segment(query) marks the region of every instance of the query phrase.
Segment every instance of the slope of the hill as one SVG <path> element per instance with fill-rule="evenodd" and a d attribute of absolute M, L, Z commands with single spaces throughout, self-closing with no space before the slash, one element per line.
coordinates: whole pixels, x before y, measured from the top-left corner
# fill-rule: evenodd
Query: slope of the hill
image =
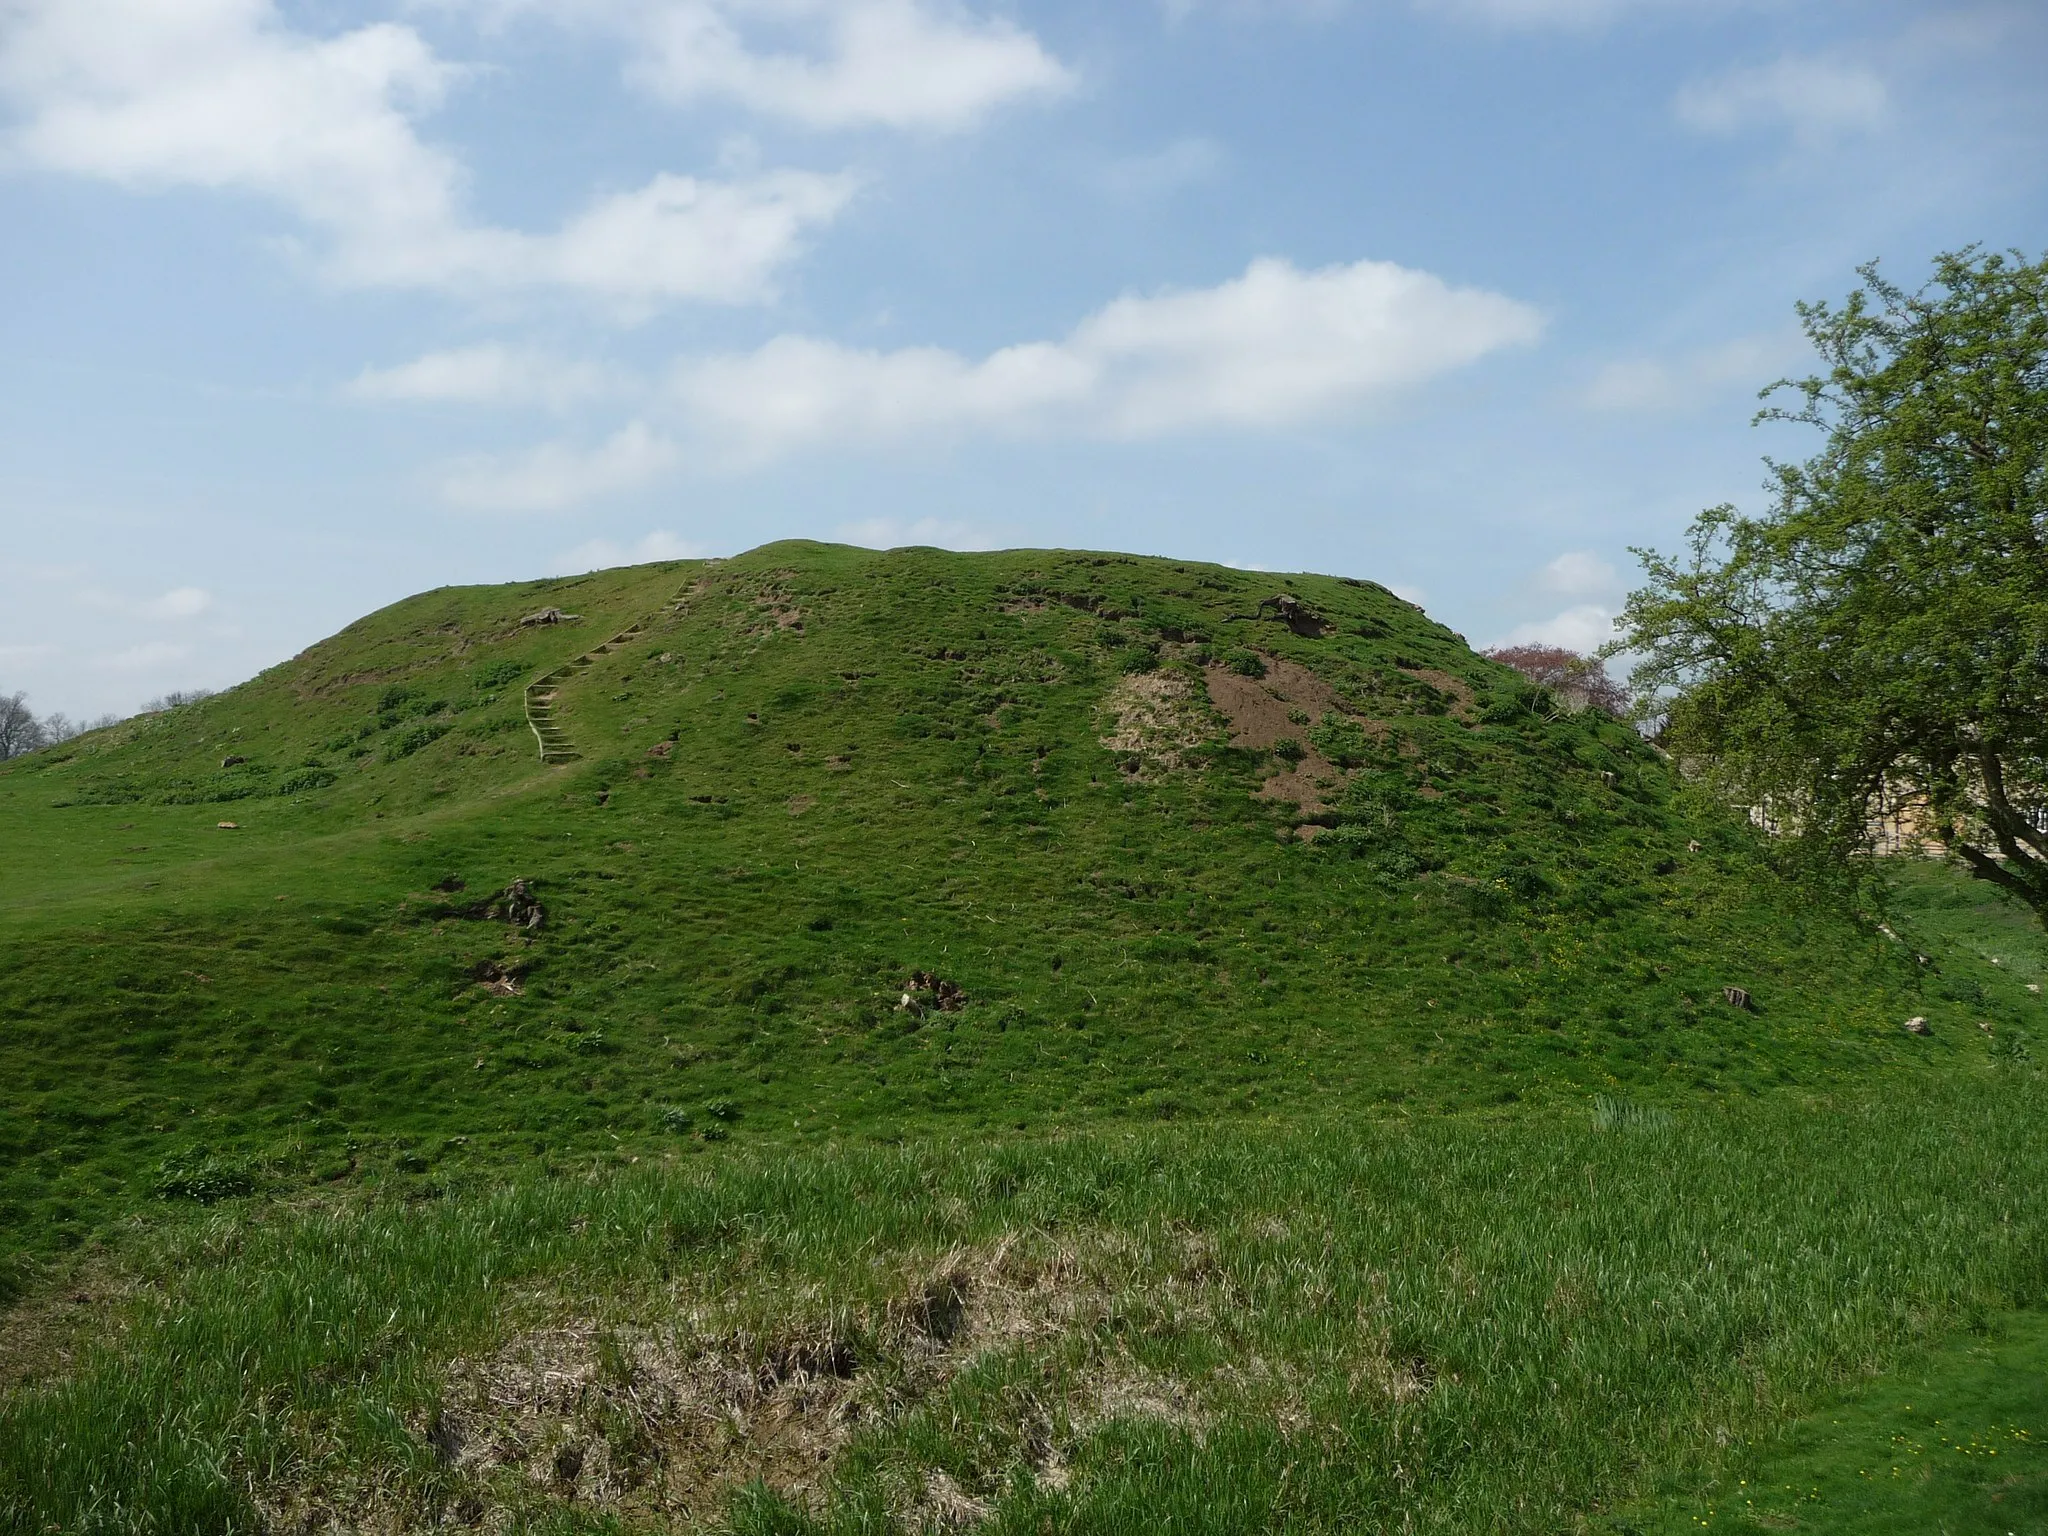
<path fill-rule="evenodd" d="M 1063 551 L 969 555 L 776 544 L 726 562 L 674 563 L 515 586 L 437 591 L 394 605 L 222 697 L 104 731 L 0 769 L 0 1081 L 0 1222 L 13 1246 L 60 1241 L 151 1195 L 215 1195 L 311 1178 L 384 1182 L 425 1192 L 492 1158 L 675 1155 L 726 1138 L 896 1134 L 940 1123 L 1005 1131 L 1079 1118 L 1288 1113 L 1369 1105 L 1478 1106 L 1585 1093 L 1750 1092 L 1930 1065 L 1981 1068 L 1979 1022 L 2021 1018 L 2031 1004 L 2018 979 L 1946 981 L 1893 940 L 1771 877 L 1747 829 L 1683 812 L 1657 754 L 1612 720 L 1567 713 L 1374 584 Z M 533 681 L 553 738 L 577 759 L 543 765 L 522 702 Z M 1908 1012 L 1934 1021 L 1927 1039 L 1899 1031 Z M 545 916 L 502 897 L 516 879 Z"/>

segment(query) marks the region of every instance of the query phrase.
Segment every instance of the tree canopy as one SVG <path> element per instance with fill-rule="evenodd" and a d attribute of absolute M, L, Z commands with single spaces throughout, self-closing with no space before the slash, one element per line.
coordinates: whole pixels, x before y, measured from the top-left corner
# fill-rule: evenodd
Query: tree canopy
<path fill-rule="evenodd" d="M 1607 673 L 1604 662 L 1597 656 L 1589 657 L 1559 646 L 1534 642 L 1492 648 L 1482 654 L 1515 670 L 1540 687 L 1546 689 L 1569 710 L 1593 708 L 1618 718 L 1627 716 L 1630 701 L 1627 690 Z"/>
<path fill-rule="evenodd" d="M 1825 371 L 1772 386 L 1758 419 L 1803 424 L 1824 434 L 1821 449 L 1803 463 L 1768 462 L 1774 505 L 1754 518 L 1725 505 L 1700 514 L 1678 559 L 1638 549 L 1648 580 L 1625 606 L 1626 646 L 1644 657 L 1631 681 L 1667 714 L 1663 737 L 1687 771 L 1832 859 L 1868 850 L 1901 821 L 2028 904 L 2048 926 L 2048 262 L 1970 249 L 1937 257 L 1929 283 L 1910 293 L 1869 265 L 1845 302 L 1800 304 L 1798 313 Z"/>

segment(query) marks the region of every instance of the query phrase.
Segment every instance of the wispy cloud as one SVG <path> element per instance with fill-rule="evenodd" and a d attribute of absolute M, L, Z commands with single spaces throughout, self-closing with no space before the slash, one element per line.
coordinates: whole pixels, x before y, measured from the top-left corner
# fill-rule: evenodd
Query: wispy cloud
<path fill-rule="evenodd" d="M 1546 30 L 1585 31 L 1608 26 L 1632 16 L 1739 10 L 1756 4 L 1758 0 L 1410 0 L 1413 10 L 1503 30 L 1523 31 Z M 1170 21 L 1182 22 L 1199 13 L 1210 12 L 1234 18 L 1276 18 L 1318 20 L 1363 6 L 1368 0 L 1160 0 L 1161 8 Z"/>
<path fill-rule="evenodd" d="M 1227 163 L 1227 154 L 1215 140 L 1198 135 L 1181 138 L 1150 152 L 1113 158 L 1104 163 L 1095 174 L 1096 183 L 1107 193 L 1120 198 L 1164 196 L 1212 177 Z"/>
<path fill-rule="evenodd" d="M 1489 645 L 1548 644 L 1587 654 L 1615 639 L 1614 622 L 1624 595 L 1623 577 L 1613 564 L 1592 550 L 1562 552 L 1527 577 L 1527 588 L 1534 597 L 1564 602 L 1567 606 L 1554 614 L 1519 624 L 1494 640 Z"/>
<path fill-rule="evenodd" d="M 637 189 L 601 196 L 553 233 L 536 234 L 472 223 L 462 210 L 463 169 L 453 155 L 420 139 L 414 121 L 437 106 L 464 71 L 441 60 L 411 27 L 382 22 L 324 38 L 293 30 L 272 0 L 13 0 L 0 41 L 0 95 L 19 117 L 5 145 L 24 164 L 140 188 L 191 187 L 259 195 L 283 205 L 321 238 L 320 269 L 346 285 L 485 290 L 562 287 L 590 293 L 635 314 L 667 301 L 755 302 L 771 294 L 774 275 L 796 255 L 807 231 L 835 217 L 857 190 L 852 176 L 783 169 L 723 182 L 662 173 Z"/>
<path fill-rule="evenodd" d="M 495 27 L 523 18 L 623 37 L 630 48 L 627 79 L 656 98 L 682 103 L 714 100 L 813 129 L 883 128 L 952 131 L 967 129 L 1009 102 L 1062 95 L 1075 87 L 1075 75 L 1027 30 L 1001 16 L 981 16 L 954 0 L 420 0 L 439 9 L 466 12 Z"/>
<path fill-rule="evenodd" d="M 211 594 L 197 587 L 186 586 L 173 589 L 143 605 L 141 610 L 146 616 L 168 619 L 186 619 L 196 617 L 209 609 L 214 601 Z"/>
<path fill-rule="evenodd" d="M 1518 625 L 1493 642 L 1494 646 L 1529 644 L 1555 645 L 1583 654 L 1588 654 L 1616 638 L 1614 624 L 1615 610 L 1603 604 L 1587 603 L 1572 606 L 1551 617 Z"/>
<path fill-rule="evenodd" d="M 536 350 L 489 344 L 431 353 L 390 368 L 366 368 L 346 389 L 353 398 L 376 401 L 433 402 L 502 406 L 538 405 L 558 409 L 612 392 L 619 385 L 611 371 L 596 364 L 558 358 Z"/>
<path fill-rule="evenodd" d="M 558 441 L 508 456 L 473 455 L 448 466 L 439 477 L 442 496 L 455 505 L 476 510 L 528 512 L 553 511 L 637 489 L 670 470 L 679 455 L 674 443 L 636 420 L 593 448 Z"/>
<path fill-rule="evenodd" d="M 912 520 L 877 517 L 841 524 L 835 532 L 842 541 L 865 548 L 886 549 L 913 546 L 929 546 L 958 551 L 982 551 L 1002 548 L 1008 540 L 995 531 L 964 522 L 929 517 Z"/>
<path fill-rule="evenodd" d="M 1889 109 L 1889 93 L 1884 79 L 1867 65 L 1789 56 L 1763 65 L 1738 69 L 1685 86 L 1673 100 L 1673 111 L 1681 123 L 1704 134 L 1731 135 L 1763 129 L 1788 129 L 1802 139 L 1812 140 L 1875 130 L 1883 125 Z"/>
<path fill-rule="evenodd" d="M 996 107 L 1021 98 L 1061 94 L 1073 87 L 1073 75 L 1030 34 L 1007 20 L 976 18 L 955 7 L 908 0 L 670 0 L 633 7 L 646 46 L 632 67 L 631 76 L 658 94 L 678 100 L 721 98 L 814 128 L 864 126 L 956 130 L 972 126 Z M 808 51 L 766 51 L 749 44 L 749 34 L 763 23 L 796 26 L 813 44 Z"/>
<path fill-rule="evenodd" d="M 588 571 L 667 561 L 704 558 L 709 552 L 706 547 L 665 530 L 653 530 L 633 542 L 624 544 L 608 539 L 593 539 L 561 554 L 552 566 L 559 574 L 580 574 Z"/>
<path fill-rule="evenodd" d="M 1740 337 L 1720 345 L 1665 358 L 1642 357 L 1613 360 L 1601 366 L 1584 393 L 1585 405 L 1604 412 L 1672 412 L 1695 406 L 1735 388 L 1757 391 L 1795 365 L 1808 351 L 1798 332 L 1787 330 Z"/>
<path fill-rule="evenodd" d="M 1566 598 L 1578 598 L 1614 593 L 1619 581 L 1619 574 L 1613 565 L 1591 551 L 1576 551 L 1558 555 L 1537 574 L 1537 586 L 1546 592 Z"/>
<path fill-rule="evenodd" d="M 937 347 L 867 352 L 803 336 L 784 336 L 751 353 L 687 361 L 677 368 L 673 397 L 689 421 L 716 437 L 765 454 L 824 440 L 865 442 L 947 430 L 1050 431 L 1131 439 L 1211 427 L 1255 429 L 1294 425 L 1367 397 L 1415 385 L 1503 348 L 1535 341 L 1545 324 L 1538 310 L 1497 293 L 1451 286 L 1431 274 L 1371 260 L 1309 272 L 1271 258 L 1255 261 L 1243 276 L 1213 288 L 1120 298 L 1085 320 L 1061 341 L 1017 344 L 976 360 Z"/>

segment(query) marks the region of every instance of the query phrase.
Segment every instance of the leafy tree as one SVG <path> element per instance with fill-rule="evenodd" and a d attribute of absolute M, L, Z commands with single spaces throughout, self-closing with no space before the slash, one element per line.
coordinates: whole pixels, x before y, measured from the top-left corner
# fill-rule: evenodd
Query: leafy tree
<path fill-rule="evenodd" d="M 1626 689 L 1608 674 L 1600 657 L 1588 657 L 1562 647 L 1538 644 L 1521 644 L 1490 649 L 1483 654 L 1511 668 L 1551 693 L 1571 709 L 1593 708 L 1618 718 L 1627 715 L 1631 703 Z"/>
<path fill-rule="evenodd" d="M 41 725 L 28 707 L 25 694 L 17 692 L 10 695 L 0 695 L 0 761 L 37 749 L 45 743 Z"/>
<path fill-rule="evenodd" d="M 1825 434 L 1822 449 L 1802 464 L 1769 462 L 1775 505 L 1759 518 L 1722 506 L 1699 515 L 1681 559 L 1639 550 L 1649 580 L 1625 609 L 1626 646 L 1647 657 L 1631 679 L 1668 711 L 1665 739 L 1682 763 L 1735 803 L 1757 808 L 1831 862 L 1873 847 L 1882 817 L 1899 809 L 1975 874 L 2026 900 L 2048 926 L 2048 264 L 1971 249 L 1938 257 L 1928 285 L 1910 293 L 1864 266 L 1861 287 L 1840 305 L 1800 304 L 1798 313 L 1826 371 L 1770 387 L 1797 403 L 1764 410 L 1757 419 L 1805 424 Z"/>

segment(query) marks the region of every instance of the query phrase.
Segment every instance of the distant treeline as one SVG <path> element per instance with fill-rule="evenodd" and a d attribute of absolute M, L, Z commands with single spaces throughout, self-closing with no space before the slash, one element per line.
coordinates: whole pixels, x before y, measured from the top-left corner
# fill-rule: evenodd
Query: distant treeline
<path fill-rule="evenodd" d="M 74 721 L 60 711 L 39 718 L 29 709 L 25 692 L 0 693 L 0 761 L 66 741 L 85 732 L 111 726 L 128 717 L 109 712 L 93 719 Z M 139 713 L 156 713 L 193 703 L 212 695 L 213 689 L 201 689 L 170 692 L 145 704 Z"/>

